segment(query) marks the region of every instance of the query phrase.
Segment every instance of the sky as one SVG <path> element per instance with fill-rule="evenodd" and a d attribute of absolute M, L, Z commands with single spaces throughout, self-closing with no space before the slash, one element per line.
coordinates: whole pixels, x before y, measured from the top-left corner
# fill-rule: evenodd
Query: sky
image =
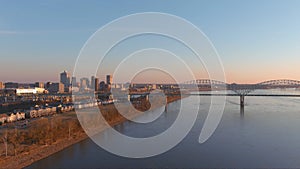
<path fill-rule="evenodd" d="M 0 0 L 0 55 L 1 59 L 0 66 L 0 81 L 32 82 L 39 81 L 59 81 L 59 73 L 66 70 L 72 74 L 76 60 L 81 49 L 89 38 L 100 28 L 106 24 L 120 17 L 136 13 L 147 12 L 162 12 L 178 16 L 187 20 L 199 28 L 209 39 L 217 50 L 223 64 L 227 83 L 256 83 L 272 79 L 291 79 L 300 80 L 300 71 L 299 67 L 300 61 L 300 0 L 250 0 L 246 1 L 232 0 L 192 0 L 188 1 L 180 0 L 154 0 L 150 1 L 140 0 L 111 0 L 107 1 L 91 0 L 86 1 L 36 0 L 21 1 L 13 0 Z M 203 66 L 199 65 L 199 72 L 196 72 L 198 78 L 207 78 L 202 72 Z M 136 43 L 131 42 L 131 49 L 135 49 L 134 44 L 138 45 L 140 41 L 136 38 Z M 154 38 L 152 42 L 153 46 L 161 41 Z M 108 66 L 102 73 L 112 73 Z M 120 50 L 116 55 L 120 55 L 124 51 Z M 145 46 L 151 48 L 151 43 Z M 182 56 L 184 60 L 186 56 Z"/>

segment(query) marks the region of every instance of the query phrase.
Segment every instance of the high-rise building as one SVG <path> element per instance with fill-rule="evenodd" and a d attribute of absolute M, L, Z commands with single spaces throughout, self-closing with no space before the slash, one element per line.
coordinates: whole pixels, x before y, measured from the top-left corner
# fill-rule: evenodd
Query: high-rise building
<path fill-rule="evenodd" d="M 65 71 L 61 73 L 60 76 L 60 81 L 63 85 L 64 84 L 65 87 L 69 87 L 70 85 L 70 78 L 69 74 Z"/>
<path fill-rule="evenodd" d="M 6 88 L 5 87 L 3 82 L 0 82 L 0 89 Z"/>
<path fill-rule="evenodd" d="M 80 81 L 80 88 L 83 89 L 89 88 L 90 83 L 88 78 L 81 78 Z"/>
<path fill-rule="evenodd" d="M 90 88 L 94 90 L 95 88 L 95 76 L 91 76 L 91 83 Z"/>
<path fill-rule="evenodd" d="M 99 78 L 95 78 L 95 82 L 94 83 L 95 87 L 95 91 L 99 91 Z"/>
<path fill-rule="evenodd" d="M 73 87 L 79 87 L 77 85 L 77 81 L 76 77 L 72 77 L 71 83 Z"/>
<path fill-rule="evenodd" d="M 107 75 L 106 78 L 106 82 L 109 86 L 110 85 L 113 83 L 113 79 L 112 75 Z"/>
<path fill-rule="evenodd" d="M 99 85 L 101 91 L 104 91 L 105 89 L 105 82 L 103 81 L 101 81 Z"/>

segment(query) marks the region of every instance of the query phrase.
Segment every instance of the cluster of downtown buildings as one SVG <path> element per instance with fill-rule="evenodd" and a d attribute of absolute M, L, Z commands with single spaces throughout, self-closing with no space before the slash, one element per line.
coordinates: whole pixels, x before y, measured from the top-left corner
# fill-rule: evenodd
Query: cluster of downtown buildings
<path fill-rule="evenodd" d="M 90 91 L 101 92 L 105 92 L 109 93 L 113 89 L 117 89 L 121 91 L 130 90 L 149 90 L 166 87 L 168 85 L 148 84 L 134 84 L 128 83 L 122 84 L 124 83 L 116 84 L 118 83 L 113 83 L 113 79 L 112 75 L 106 75 L 105 81 L 100 81 L 98 77 L 92 76 L 89 78 L 84 77 L 79 79 L 79 82 L 76 77 L 72 77 L 64 70 L 60 75 L 60 82 L 50 82 L 42 83 L 44 82 L 27 83 L 5 82 L 0 82 L 0 104 L 5 103 L 15 102 L 19 98 L 23 97 L 23 102 L 27 97 L 31 99 L 33 94 L 34 95 L 47 94 L 51 95 L 62 94 L 71 94 L 71 92 L 81 92 Z"/>
<path fill-rule="evenodd" d="M 106 75 L 106 82 L 104 81 L 99 82 L 99 78 L 92 76 L 90 79 L 85 77 L 80 79 L 79 83 L 76 78 L 77 77 L 73 77 L 71 78 L 69 74 L 65 71 L 60 74 L 60 80 L 61 90 L 57 92 L 62 93 L 68 93 L 72 91 L 86 91 L 90 90 L 99 91 L 104 91 L 111 88 L 112 87 L 121 87 L 118 85 L 113 85 L 113 80 L 111 75 Z"/>
<path fill-rule="evenodd" d="M 112 76 L 107 74 L 106 83 L 103 81 L 99 82 L 99 78 L 92 76 L 91 79 L 87 78 L 81 78 L 79 83 L 78 81 L 77 83 L 76 77 L 74 77 L 70 78 L 69 74 L 65 71 L 61 73 L 60 74 L 60 82 L 50 82 L 42 83 L 44 82 L 26 83 L 27 84 L 12 82 L 0 82 L 0 95 L 2 95 L 9 90 L 13 91 L 17 94 L 21 94 L 32 93 L 32 94 L 47 93 L 53 94 L 60 93 L 69 93 L 72 91 L 72 87 L 73 87 L 73 91 L 75 90 L 82 91 L 89 90 L 91 89 L 96 91 L 103 90 L 107 89 L 112 87 Z M 118 87 L 118 85 L 114 85 L 113 87 Z"/>
<path fill-rule="evenodd" d="M 85 78 L 81 78 L 79 83 L 77 82 L 75 77 L 70 78 L 69 74 L 65 71 L 60 74 L 60 82 L 55 83 L 51 82 L 42 83 L 42 82 L 29 83 L 25 84 L 12 82 L 5 82 L 7 83 L 0 82 L 0 106 L 1 110 L 0 115 L 0 124 L 2 124 L 24 120 L 28 118 L 35 118 L 39 117 L 52 115 L 57 113 L 61 113 L 71 111 L 77 106 L 78 109 L 91 107 L 93 106 L 97 106 L 97 103 L 92 102 L 87 103 L 85 102 L 75 105 L 72 103 L 72 99 L 71 92 L 75 90 L 82 91 L 105 90 L 109 90 L 112 86 L 112 76 L 107 74 L 106 82 L 99 82 L 99 79 L 92 76 L 91 79 Z M 116 84 L 114 87 L 118 87 Z"/>
<path fill-rule="evenodd" d="M 109 89 L 113 87 L 114 88 L 121 88 L 124 86 L 122 85 L 118 85 L 114 84 L 113 86 L 113 79 L 111 75 L 106 75 L 106 82 L 104 81 L 99 82 L 99 78 L 92 76 L 90 79 L 86 77 L 81 78 L 79 82 L 77 81 L 76 77 L 72 77 L 72 79 L 69 74 L 65 71 L 60 74 L 60 80 L 61 88 L 63 84 L 64 89 L 58 92 L 63 92 L 67 93 L 71 92 L 71 88 L 72 86 L 72 91 L 76 91 L 74 92 L 81 91 L 86 91 L 90 90 L 99 91 L 104 91 Z"/>
<path fill-rule="evenodd" d="M 77 92 L 78 91 L 87 91 L 91 90 L 96 91 L 106 91 L 111 89 L 109 88 L 123 88 L 123 85 L 119 85 L 115 84 L 113 86 L 113 80 L 111 75 L 106 75 L 106 82 L 103 81 L 99 82 L 99 78 L 93 76 L 89 79 L 90 78 L 81 78 L 78 83 L 75 76 L 71 78 L 69 74 L 64 70 L 60 75 L 60 82 L 47 82 L 45 83 L 41 82 L 29 83 L 23 84 L 25 83 L 7 82 L 0 82 L 0 103 L 11 102 L 16 101 L 16 97 L 21 96 L 40 94 L 67 94 L 73 91 Z"/>

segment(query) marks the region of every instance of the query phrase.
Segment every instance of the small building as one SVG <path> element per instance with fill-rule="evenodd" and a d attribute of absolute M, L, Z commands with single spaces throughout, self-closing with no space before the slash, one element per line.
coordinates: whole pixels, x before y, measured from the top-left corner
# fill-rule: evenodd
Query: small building
<path fill-rule="evenodd" d="M 47 89 L 49 93 L 54 93 L 52 94 L 59 93 L 64 93 L 64 89 L 65 87 L 63 83 L 54 83 L 48 82 L 46 85 L 46 89 Z"/>
<path fill-rule="evenodd" d="M 18 121 L 21 120 L 25 119 L 25 113 L 23 112 L 17 112 L 16 114 L 16 118 Z"/>
<path fill-rule="evenodd" d="M 13 113 L 11 113 L 7 119 L 7 122 L 13 122 L 17 121 L 17 116 Z"/>
<path fill-rule="evenodd" d="M 5 87 L 4 83 L 2 82 L 0 82 L 0 89 L 4 89 Z"/>
<path fill-rule="evenodd" d="M 36 110 L 30 110 L 29 113 L 30 118 L 34 118 L 38 117 L 38 111 Z"/>
<path fill-rule="evenodd" d="M 12 82 L 8 82 L 6 83 L 5 84 L 5 88 L 8 89 L 15 89 L 19 87 L 19 84 L 17 83 Z"/>
<path fill-rule="evenodd" d="M 7 122 L 8 115 L 6 114 L 0 114 L 0 123 L 1 123 L 3 124 Z"/>

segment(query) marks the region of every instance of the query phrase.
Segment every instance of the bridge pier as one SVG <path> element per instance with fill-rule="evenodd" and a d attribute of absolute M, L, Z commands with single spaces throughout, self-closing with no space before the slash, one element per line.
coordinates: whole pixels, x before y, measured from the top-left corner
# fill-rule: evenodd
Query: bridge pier
<path fill-rule="evenodd" d="M 245 100 L 245 95 L 240 95 L 240 106 L 243 107 L 244 107 L 244 100 L 245 102 L 244 98 Z"/>

